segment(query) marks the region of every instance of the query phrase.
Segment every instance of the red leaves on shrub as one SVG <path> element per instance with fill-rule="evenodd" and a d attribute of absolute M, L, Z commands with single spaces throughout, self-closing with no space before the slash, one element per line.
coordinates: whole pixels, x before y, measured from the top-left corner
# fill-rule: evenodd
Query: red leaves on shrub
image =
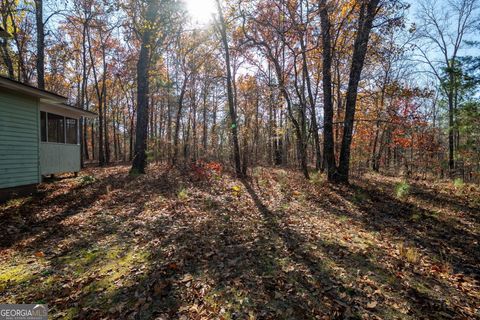
<path fill-rule="evenodd" d="M 217 162 L 208 162 L 201 160 L 200 159 L 199 161 L 192 163 L 190 167 L 191 172 L 193 175 L 195 180 L 210 180 L 212 177 L 221 175 L 223 168 L 221 164 Z"/>

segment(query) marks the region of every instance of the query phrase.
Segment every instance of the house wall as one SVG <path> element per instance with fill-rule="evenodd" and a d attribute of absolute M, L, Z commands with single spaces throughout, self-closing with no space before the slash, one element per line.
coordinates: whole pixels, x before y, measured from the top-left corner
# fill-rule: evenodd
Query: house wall
<path fill-rule="evenodd" d="M 0 89 L 0 188 L 5 188 L 38 183 L 40 182 L 39 161 L 39 109 L 37 100 L 34 98 L 30 98 L 17 93 L 8 92 Z"/>
<path fill-rule="evenodd" d="M 70 172 L 80 172 L 80 146 L 75 144 L 68 144 L 41 142 L 40 145 L 40 162 L 41 174 L 44 175 L 56 174 Z"/>

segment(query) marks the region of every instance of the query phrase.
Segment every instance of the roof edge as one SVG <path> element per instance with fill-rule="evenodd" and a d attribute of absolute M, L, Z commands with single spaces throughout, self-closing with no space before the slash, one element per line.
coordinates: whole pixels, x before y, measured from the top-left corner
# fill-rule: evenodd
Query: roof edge
<path fill-rule="evenodd" d="M 65 111 L 65 112 L 69 112 L 78 116 L 80 116 L 88 118 L 95 118 L 98 116 L 96 113 L 75 107 L 66 103 L 55 103 L 41 102 L 40 104 L 41 110 L 44 109 L 44 111 L 51 112 L 55 113 L 54 109 L 58 112 Z"/>
<path fill-rule="evenodd" d="M 66 102 L 68 99 L 65 97 L 52 92 L 35 87 L 0 75 L 0 87 L 24 93 L 25 94 L 39 98 L 50 99 L 62 103 Z"/>
<path fill-rule="evenodd" d="M 92 118 L 97 117 L 98 117 L 98 114 L 93 112 L 76 107 L 65 103 L 61 105 L 65 107 L 66 107 L 70 110 L 81 113 L 83 116 Z"/>

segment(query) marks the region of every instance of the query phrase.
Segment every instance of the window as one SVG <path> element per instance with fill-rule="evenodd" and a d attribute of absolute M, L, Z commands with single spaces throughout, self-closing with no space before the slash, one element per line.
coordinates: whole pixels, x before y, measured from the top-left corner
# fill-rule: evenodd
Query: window
<path fill-rule="evenodd" d="M 65 143 L 65 133 L 64 118 L 65 117 L 54 114 L 49 113 L 48 116 L 48 142 Z"/>
<path fill-rule="evenodd" d="M 74 144 L 78 144 L 78 121 L 79 120 L 41 111 L 40 113 L 41 131 L 41 141 L 44 142 L 61 143 Z"/>
<path fill-rule="evenodd" d="M 47 140 L 47 121 L 46 112 L 42 112 L 40 113 L 41 131 L 41 140 L 42 142 L 46 142 Z"/>
<path fill-rule="evenodd" d="M 66 128 L 66 143 L 69 144 L 76 144 L 78 143 L 77 138 L 77 119 L 67 118 L 65 118 Z"/>

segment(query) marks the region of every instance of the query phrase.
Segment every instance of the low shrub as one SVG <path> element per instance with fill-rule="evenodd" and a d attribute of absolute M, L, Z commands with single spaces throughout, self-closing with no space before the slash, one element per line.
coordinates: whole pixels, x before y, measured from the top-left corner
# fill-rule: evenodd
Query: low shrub
<path fill-rule="evenodd" d="M 80 185 L 84 186 L 92 184 L 96 182 L 97 180 L 94 176 L 86 175 L 78 178 L 80 183 Z"/>
<path fill-rule="evenodd" d="M 181 188 L 178 193 L 177 196 L 179 200 L 184 201 L 188 199 L 188 193 L 186 189 L 185 188 Z"/>
<path fill-rule="evenodd" d="M 407 181 L 403 181 L 395 185 L 395 196 L 400 199 L 405 197 L 409 194 L 410 190 L 410 186 Z"/>
<path fill-rule="evenodd" d="M 460 190 L 464 188 L 465 184 L 463 180 L 464 179 L 458 178 L 457 177 L 454 181 L 454 185 L 455 189 L 456 189 Z"/>

